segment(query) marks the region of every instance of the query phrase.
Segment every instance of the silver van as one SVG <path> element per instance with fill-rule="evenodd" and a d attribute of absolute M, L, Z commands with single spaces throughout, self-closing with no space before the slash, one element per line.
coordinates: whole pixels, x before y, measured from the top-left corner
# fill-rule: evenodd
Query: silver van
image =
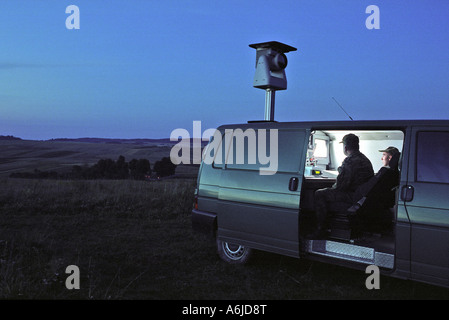
<path fill-rule="evenodd" d="M 198 177 L 192 219 L 193 230 L 212 235 L 216 240 L 219 257 L 230 263 L 246 263 L 255 249 L 300 258 L 314 259 L 364 270 L 369 265 L 377 265 L 383 274 L 449 287 L 449 120 L 402 120 L 397 121 L 280 122 L 266 121 L 220 126 L 205 149 Z M 360 151 L 370 159 L 375 172 L 382 166 L 380 150 L 393 146 L 401 152 L 394 165 L 399 172 L 396 186 L 383 192 L 393 194 L 393 201 L 389 207 L 368 207 L 374 201 L 354 202 L 355 208 L 370 213 L 369 219 L 355 219 L 348 208 L 332 211 L 328 221 L 328 232 L 325 238 L 311 239 L 306 236 L 310 231 L 314 214 L 314 194 L 317 189 L 329 187 L 335 182 L 339 167 L 345 158 L 340 141 L 348 132 L 359 136 Z M 369 199 L 374 192 L 364 193 L 363 201 Z"/>

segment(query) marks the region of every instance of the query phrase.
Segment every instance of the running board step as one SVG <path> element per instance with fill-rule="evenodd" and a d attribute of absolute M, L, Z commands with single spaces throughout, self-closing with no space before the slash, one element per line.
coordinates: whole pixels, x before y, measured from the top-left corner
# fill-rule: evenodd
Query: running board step
<path fill-rule="evenodd" d="M 391 269 L 394 267 L 394 256 L 395 255 L 381 252 L 376 252 L 373 248 L 360 246 L 352 244 L 326 240 L 306 240 L 303 244 L 304 251 L 317 255 L 324 256 L 355 262 Z"/>

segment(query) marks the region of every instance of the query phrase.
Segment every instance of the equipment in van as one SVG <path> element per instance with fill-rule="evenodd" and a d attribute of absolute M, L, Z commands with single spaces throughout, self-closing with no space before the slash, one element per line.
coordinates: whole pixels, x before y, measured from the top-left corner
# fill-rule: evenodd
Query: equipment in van
<path fill-rule="evenodd" d="M 285 53 L 298 50 L 297 49 L 288 45 L 275 41 L 260 43 L 248 45 L 256 50 L 256 68 L 253 85 L 256 88 L 264 89 L 266 93 L 265 104 L 265 115 L 264 120 L 270 121 L 274 121 L 275 97 L 275 92 L 278 90 L 283 90 L 287 89 L 287 81 L 285 72 L 288 62 Z"/>

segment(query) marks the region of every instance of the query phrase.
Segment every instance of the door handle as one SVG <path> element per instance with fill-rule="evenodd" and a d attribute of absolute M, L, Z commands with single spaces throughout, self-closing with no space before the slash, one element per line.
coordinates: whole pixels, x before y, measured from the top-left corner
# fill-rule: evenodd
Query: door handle
<path fill-rule="evenodd" d="M 288 187 L 290 191 L 297 191 L 299 183 L 299 179 L 296 177 L 291 177 L 289 183 L 289 187 Z"/>
<path fill-rule="evenodd" d="M 414 194 L 414 187 L 411 185 L 403 185 L 401 189 L 401 200 L 403 200 L 405 202 L 409 202 L 413 200 Z"/>

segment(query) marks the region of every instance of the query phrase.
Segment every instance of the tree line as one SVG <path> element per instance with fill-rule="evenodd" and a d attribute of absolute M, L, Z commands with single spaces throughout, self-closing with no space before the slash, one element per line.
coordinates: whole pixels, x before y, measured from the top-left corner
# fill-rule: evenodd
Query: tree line
<path fill-rule="evenodd" d="M 59 173 L 54 171 L 42 171 L 35 169 L 34 172 L 17 172 L 10 175 L 11 178 L 64 179 L 127 179 L 142 180 L 150 178 L 160 178 L 174 175 L 176 170 L 176 165 L 172 163 L 169 157 L 164 157 L 160 160 L 155 162 L 153 169 L 148 159 L 136 159 L 126 162 L 125 157 L 121 155 L 116 161 L 109 159 L 101 159 L 95 164 L 91 166 L 85 165 L 84 166 L 76 165 L 72 166 L 71 171 L 63 173 Z"/>

